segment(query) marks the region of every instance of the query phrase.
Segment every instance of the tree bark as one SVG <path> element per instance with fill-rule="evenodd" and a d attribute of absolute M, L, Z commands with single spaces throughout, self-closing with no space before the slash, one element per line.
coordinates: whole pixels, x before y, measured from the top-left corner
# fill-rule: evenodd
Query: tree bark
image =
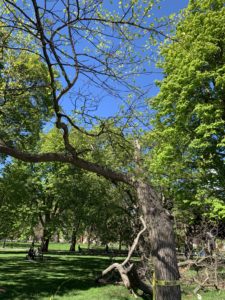
<path fill-rule="evenodd" d="M 75 252 L 76 240 L 77 242 L 76 230 L 73 229 L 71 239 L 70 250 L 69 251 L 71 252 Z"/>
<path fill-rule="evenodd" d="M 88 237 L 87 243 L 88 241 L 87 249 L 90 250 L 91 242 L 91 238 L 89 234 Z"/>
<path fill-rule="evenodd" d="M 61 233 L 57 232 L 57 243 L 60 243 L 60 234 Z"/>
<path fill-rule="evenodd" d="M 45 218 L 44 222 L 42 218 L 40 218 L 42 223 L 43 229 L 43 234 L 41 247 L 41 251 L 44 252 L 48 252 L 48 248 L 51 235 L 48 229 L 48 227 L 50 220 L 51 220 L 50 215 L 49 213 L 45 213 Z"/>
<path fill-rule="evenodd" d="M 175 241 L 173 230 L 173 226 L 171 218 L 169 214 L 162 206 L 157 195 L 150 185 L 139 179 L 136 183 L 137 193 L 139 204 L 145 220 L 147 228 L 149 240 L 151 244 L 151 252 L 153 260 L 154 270 L 156 280 L 170 281 L 177 281 L 180 277 L 177 263 Z M 181 300 L 181 293 L 179 285 L 169 286 L 161 286 L 156 284 L 156 300 Z"/>
<path fill-rule="evenodd" d="M 41 252 L 48 252 L 49 241 L 50 239 L 46 237 L 43 237 L 41 247 Z"/>

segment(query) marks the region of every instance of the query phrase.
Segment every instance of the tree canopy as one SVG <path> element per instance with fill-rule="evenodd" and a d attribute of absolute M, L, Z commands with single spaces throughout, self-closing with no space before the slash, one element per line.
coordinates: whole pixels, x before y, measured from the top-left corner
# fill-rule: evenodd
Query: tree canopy
<path fill-rule="evenodd" d="M 150 168 L 156 176 L 156 180 L 168 190 L 170 189 L 170 196 L 187 203 L 201 207 L 202 213 L 214 218 L 224 218 L 224 128 L 224 93 L 225 75 L 224 62 L 225 58 L 224 49 L 224 30 L 225 10 L 223 1 L 190 1 L 189 6 L 184 11 L 177 27 L 173 42 L 167 41 L 161 48 L 162 57 L 160 65 L 164 73 L 164 79 L 159 84 L 160 92 L 150 103 L 156 111 L 154 123 L 155 129 L 149 135 L 149 141 L 153 147 L 150 163 Z"/>

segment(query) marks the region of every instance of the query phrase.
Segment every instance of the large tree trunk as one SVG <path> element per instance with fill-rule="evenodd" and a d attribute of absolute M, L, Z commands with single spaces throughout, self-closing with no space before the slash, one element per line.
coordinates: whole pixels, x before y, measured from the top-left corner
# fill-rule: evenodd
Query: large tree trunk
<path fill-rule="evenodd" d="M 180 276 L 177 263 L 175 243 L 175 239 L 173 231 L 173 226 L 171 217 L 167 211 L 162 206 L 157 195 L 151 186 L 139 179 L 136 184 L 139 203 L 141 209 L 146 223 L 148 233 L 149 241 L 151 245 L 151 252 L 153 260 L 154 270 L 156 282 L 156 300 L 181 300 L 181 295 L 180 286 L 178 285 L 171 286 L 173 281 L 178 280 Z M 162 286 L 163 282 L 167 281 L 169 286 Z M 157 284 L 159 280 L 162 281 Z"/>
<path fill-rule="evenodd" d="M 71 239 L 70 250 L 68 251 L 73 252 L 75 252 L 76 241 L 77 239 L 76 232 L 77 231 L 73 229 Z"/>
<path fill-rule="evenodd" d="M 45 212 L 44 217 L 44 219 L 40 214 L 39 216 L 41 223 L 43 227 L 43 233 L 41 247 L 41 251 L 44 252 L 48 252 L 48 248 L 50 239 L 51 238 L 51 234 L 48 228 L 49 224 L 51 220 L 51 216 L 49 212 Z"/>

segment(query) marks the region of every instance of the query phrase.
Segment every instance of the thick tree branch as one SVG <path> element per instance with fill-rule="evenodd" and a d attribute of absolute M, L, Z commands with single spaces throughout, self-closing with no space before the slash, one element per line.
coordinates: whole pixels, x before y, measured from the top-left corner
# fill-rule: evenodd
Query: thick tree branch
<path fill-rule="evenodd" d="M 123 182 L 133 186 L 134 180 L 130 174 L 126 173 L 122 173 L 116 172 L 106 167 L 104 167 L 96 163 L 91 162 L 80 158 L 75 155 L 68 154 L 64 153 L 56 153 L 52 152 L 46 153 L 30 153 L 22 151 L 12 147 L 7 146 L 4 142 L 0 140 L 0 153 L 8 155 L 25 162 L 31 162 L 35 163 L 46 162 L 60 162 L 72 164 L 78 167 L 87 171 L 93 172 L 106 178 L 115 181 Z"/>

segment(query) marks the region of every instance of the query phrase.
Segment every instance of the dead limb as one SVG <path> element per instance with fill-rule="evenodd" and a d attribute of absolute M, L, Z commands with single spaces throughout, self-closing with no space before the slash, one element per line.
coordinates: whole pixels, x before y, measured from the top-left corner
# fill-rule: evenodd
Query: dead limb
<path fill-rule="evenodd" d="M 196 283 L 197 281 L 198 285 L 194 290 L 194 292 L 193 290 L 194 294 L 198 294 L 197 293 L 200 289 L 204 287 L 204 285 L 209 279 L 209 275 L 207 270 L 204 272 L 206 273 L 206 277 L 203 282 L 199 282 L 195 277 L 194 279 Z"/>
<path fill-rule="evenodd" d="M 138 289 L 142 290 L 145 294 L 152 294 L 152 288 L 146 284 L 140 279 L 137 271 L 133 264 L 134 263 L 130 264 L 130 259 L 138 244 L 140 236 L 146 231 L 146 225 L 144 220 L 141 216 L 140 219 L 142 223 L 143 227 L 143 228 L 137 235 L 131 247 L 125 260 L 121 263 L 115 263 L 111 265 L 103 271 L 96 281 L 100 283 L 100 279 L 105 276 L 110 272 L 116 270 L 118 271 L 125 287 L 131 291 L 132 293 L 136 295 L 134 291 Z"/>
<path fill-rule="evenodd" d="M 207 257 L 198 258 L 194 260 L 190 259 L 186 260 L 187 261 L 179 262 L 178 265 L 180 267 L 188 266 L 190 267 L 194 265 L 196 266 L 200 266 L 201 263 L 205 261 L 206 261 L 212 257 L 210 256 L 205 256 Z"/>

